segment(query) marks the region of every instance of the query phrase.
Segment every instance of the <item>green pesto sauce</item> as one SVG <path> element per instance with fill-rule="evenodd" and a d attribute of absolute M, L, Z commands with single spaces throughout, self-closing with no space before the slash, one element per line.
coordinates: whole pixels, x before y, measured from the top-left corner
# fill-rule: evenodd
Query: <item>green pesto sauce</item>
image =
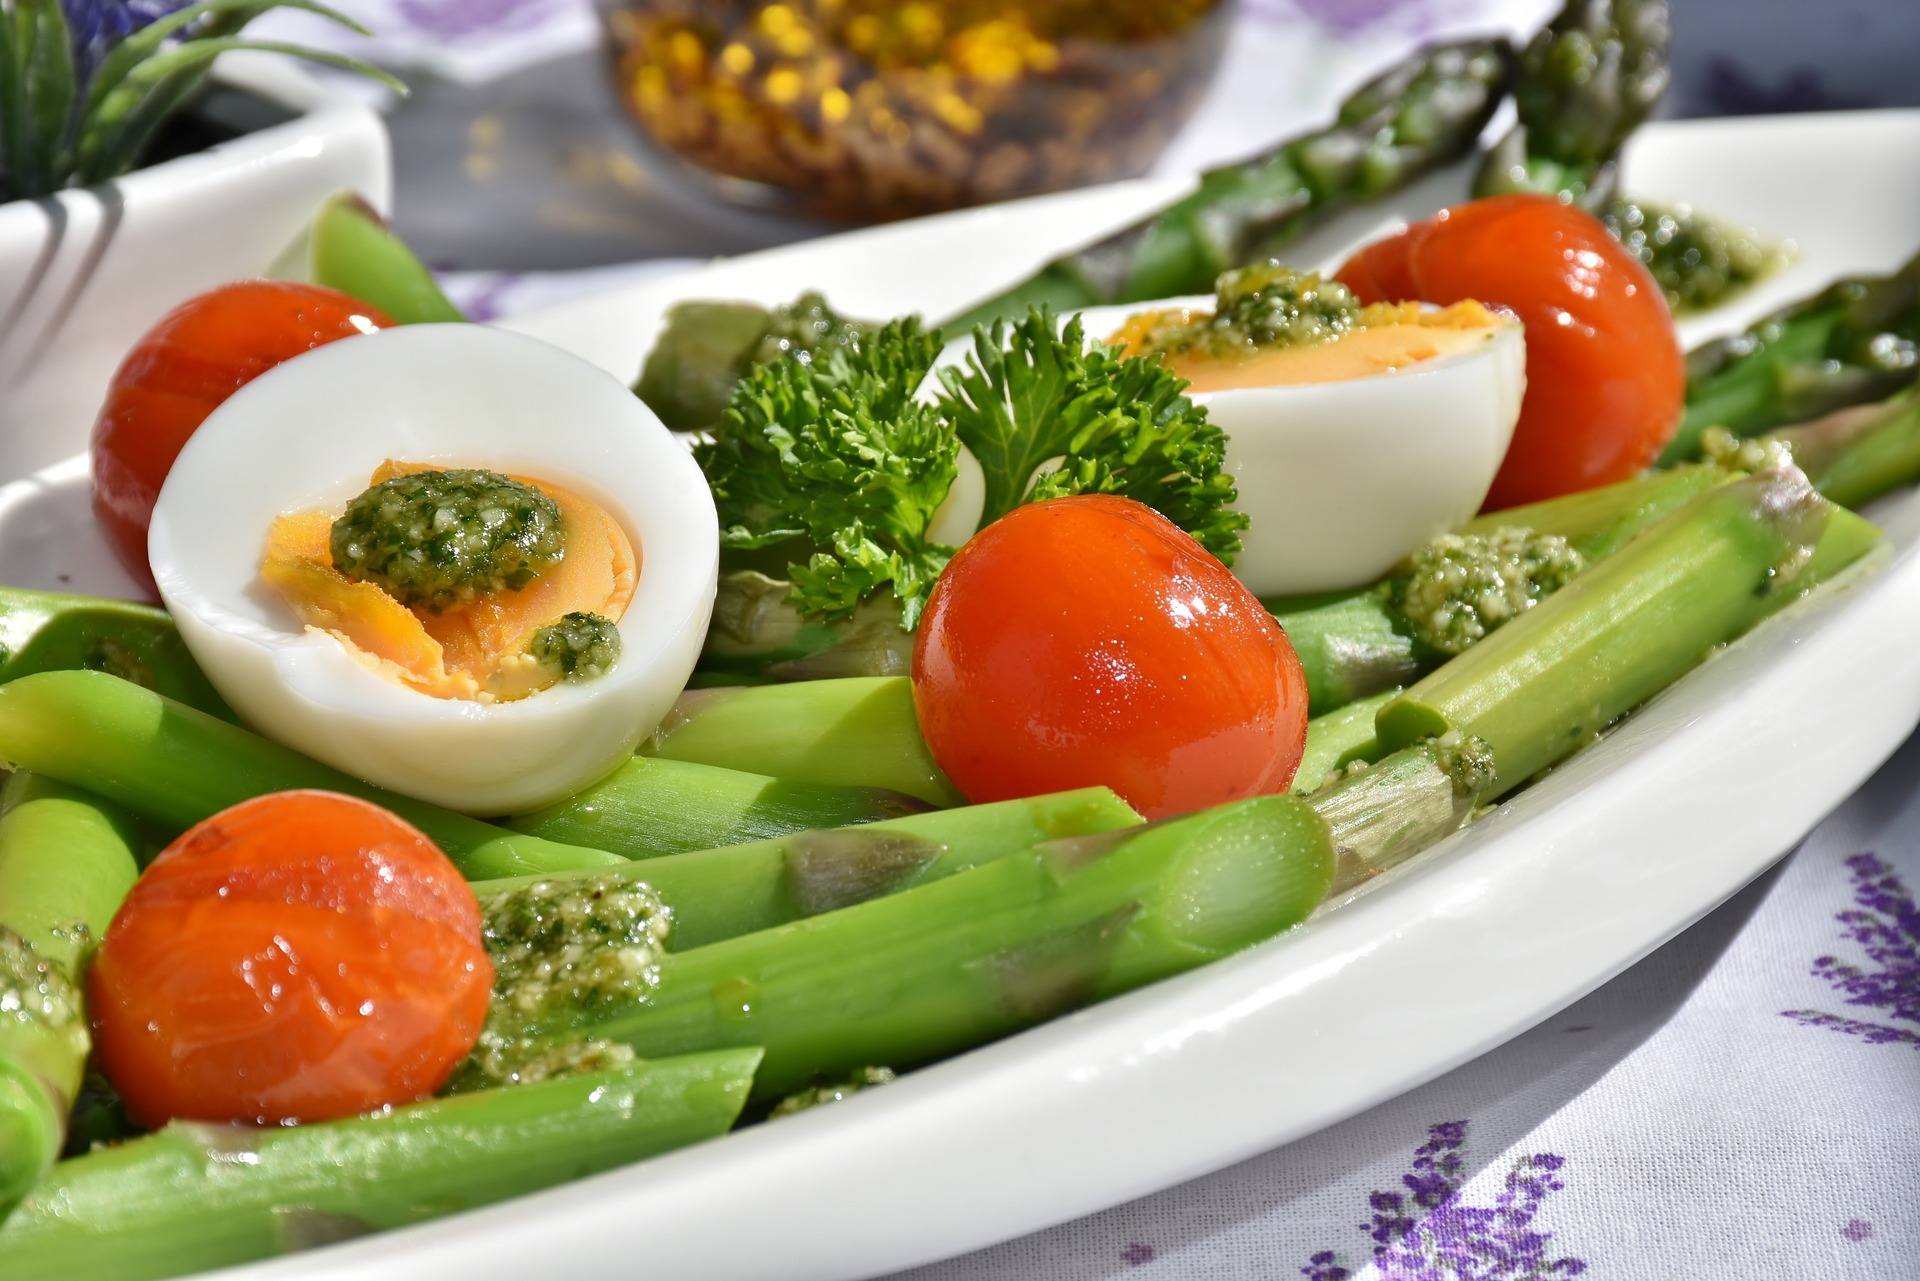
<path fill-rule="evenodd" d="M 897 1076 L 890 1068 L 882 1066 L 869 1066 L 857 1070 L 844 1080 L 801 1091 L 784 1098 L 771 1109 L 768 1117 L 773 1118 L 789 1115 L 822 1105 L 841 1101 L 861 1091 L 892 1082 Z"/>
<path fill-rule="evenodd" d="M 1484 533 L 1444 535 L 1416 551 L 1398 566 L 1385 586 L 1388 605 L 1404 618 L 1419 639 L 1444 653 L 1456 655 L 1562 586 L 1585 567 L 1584 558 L 1561 537 L 1503 525 Z"/>
<path fill-rule="evenodd" d="M 330 546 L 334 568 L 349 578 L 375 583 L 403 604 L 437 612 L 501 590 L 519 590 L 564 557 L 566 532 L 555 500 L 534 487 L 481 468 L 421 471 L 391 478 L 357 495 L 331 527 Z"/>
<path fill-rule="evenodd" d="M 1790 258 L 1783 246 L 1762 239 L 1757 233 L 1705 216 L 1686 204 L 1663 206 L 1647 202 L 1620 201 L 1606 214 L 1605 221 L 1615 236 L 1647 266 L 1675 312 L 1699 311 L 1714 307 L 1779 269 Z"/>
<path fill-rule="evenodd" d="M 614 622 L 596 613 L 574 611 L 535 631 L 528 643 L 528 652 L 556 680 L 589 680 L 608 674 L 621 654 L 621 636 Z"/>
<path fill-rule="evenodd" d="M 85 1055 L 90 1042 L 81 989 L 61 966 L 38 954 L 31 944 L 16 932 L 0 926 L 0 1026 L 65 1039 L 76 1054 Z"/>
<path fill-rule="evenodd" d="M 610 871 L 544 880 L 482 900 L 483 942 L 496 971 L 487 1021 L 475 1049 L 446 1086 L 450 1092 L 546 1079 L 552 1076 L 610 1068 L 633 1060 L 630 1048 L 601 1040 L 568 1039 L 564 1029 L 594 1010 L 644 1003 L 654 990 L 671 925 L 671 913 L 650 887 Z"/>
<path fill-rule="evenodd" d="M 821 294 L 810 291 L 800 295 L 794 302 L 777 306 L 769 312 L 767 331 L 749 352 L 746 368 L 768 363 L 783 356 L 791 356 L 806 362 L 837 347 L 858 349 L 880 326 L 846 317 L 832 309 Z"/>
<path fill-rule="evenodd" d="M 1185 322 L 1169 320 L 1154 327 L 1140 340 L 1141 355 L 1195 353 L 1211 358 L 1231 358 L 1277 347 L 1305 347 L 1324 342 L 1364 325 L 1364 308 L 1345 285 L 1272 262 L 1227 271 L 1216 279 L 1214 313 Z"/>

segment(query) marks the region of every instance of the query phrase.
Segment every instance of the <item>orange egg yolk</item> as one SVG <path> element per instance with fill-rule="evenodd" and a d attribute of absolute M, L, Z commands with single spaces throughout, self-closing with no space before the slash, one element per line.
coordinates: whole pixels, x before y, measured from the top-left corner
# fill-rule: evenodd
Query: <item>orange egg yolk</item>
<path fill-rule="evenodd" d="M 260 568 L 263 579 L 304 626 L 335 636 L 356 659 L 387 679 L 435 697 L 494 702 L 524 697 L 551 682 L 526 651 L 534 632 L 571 612 L 589 612 L 618 622 L 633 599 L 640 561 L 625 531 L 603 508 L 580 494 L 545 481 L 517 475 L 509 478 L 539 489 L 560 508 L 566 539 L 565 557 L 518 590 L 501 590 L 437 613 L 407 607 L 374 583 L 351 579 L 334 568 L 329 541 L 335 515 L 317 510 L 282 516 L 273 522 Z M 368 486 L 431 467 L 389 461 L 374 473 Z"/>

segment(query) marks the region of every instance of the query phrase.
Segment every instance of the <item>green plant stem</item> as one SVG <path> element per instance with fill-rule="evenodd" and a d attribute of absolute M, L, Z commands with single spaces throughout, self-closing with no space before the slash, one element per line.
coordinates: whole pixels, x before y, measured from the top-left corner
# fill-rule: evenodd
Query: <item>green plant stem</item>
<path fill-rule="evenodd" d="M 1623 143 L 1656 107 L 1670 79 L 1671 24 L 1666 0 L 1572 0 L 1536 34 L 1519 56 L 1513 91 L 1518 122 L 1484 158 L 1473 188 L 1476 198 L 1511 192 L 1537 192 L 1571 200 L 1596 213 L 1604 212 L 1613 199 L 1617 183 L 1616 158 Z"/>
<path fill-rule="evenodd" d="M 395 1108 L 373 1116 L 283 1128 L 247 1128 L 175 1122 L 155 1134 L 62 1163 L 0 1226 L 0 1274 L 14 1281 L 141 1281 L 236 1265 L 374 1231 L 395 1228 L 512 1197 L 724 1134 L 744 1105 L 760 1053 L 751 1047 L 652 1062 Z"/>
<path fill-rule="evenodd" d="M 1375 713 L 1399 691 L 1389 688 L 1312 719 L 1308 723 L 1306 746 L 1289 790 L 1296 794 L 1312 793 L 1327 783 L 1330 774 L 1373 740 Z"/>
<path fill-rule="evenodd" d="M 1854 509 L 1920 479 L 1920 394 L 1911 389 L 1882 402 L 1842 409 L 1813 422 L 1768 433 L 1761 440 L 1783 442 L 1823 496 L 1843 506 Z"/>
<path fill-rule="evenodd" d="M 1420 744 L 1390 754 L 1373 765 L 1329 784 L 1306 799 L 1329 827 L 1338 865 L 1329 893 L 1337 896 L 1419 853 L 1468 822 L 1477 801 L 1471 788 L 1459 785 L 1445 767 L 1438 750 L 1430 744 Z"/>
<path fill-rule="evenodd" d="M 1264 602 L 1285 630 L 1301 660 L 1307 681 L 1310 715 L 1323 717 L 1359 698 L 1408 683 L 1439 665 L 1446 656 L 1415 637 L 1412 629 L 1389 607 L 1377 585 L 1348 591 Z M 1701 492 L 1734 479 L 1734 473 L 1710 465 L 1691 465 L 1533 504 L 1478 516 L 1460 530 L 1465 534 L 1487 533 L 1502 526 L 1515 526 L 1565 538 L 1590 564 L 1607 556 Z"/>
<path fill-rule="evenodd" d="M 1919 254 L 1889 276 L 1844 279 L 1761 320 L 1744 332 L 1701 345 L 1688 354 L 1687 408 L 1682 423 L 1658 461 L 1662 467 L 1697 457 L 1706 429 L 1718 425 L 1743 438 L 1783 425 L 1805 422 L 1842 408 L 1884 398 L 1912 383 L 1920 369 L 1920 258 Z"/>
<path fill-rule="evenodd" d="M 171 832 L 179 832 L 233 804 L 269 792 L 312 787 L 354 795 L 380 804 L 423 830 L 471 880 L 624 863 L 618 855 L 518 833 L 374 787 L 235 726 L 104 672 L 47 670 L 0 685 L 0 762 L 85 788 Z"/>
<path fill-rule="evenodd" d="M 224 719 L 235 719 L 192 658 L 169 615 L 163 609 L 127 602 L 0 586 L 0 684 L 36 672 L 58 670 L 94 670 L 107 672 Z"/>
<path fill-rule="evenodd" d="M 1267 153 L 1204 173 L 1197 191 L 1120 232 L 1054 260 L 1027 279 L 944 324 L 943 331 L 950 338 L 997 320 L 1017 320 L 1038 304 L 1062 313 L 1094 305 L 1208 292 L 1221 271 L 1275 254 L 1293 239 L 1350 203 L 1381 197 L 1469 151 L 1505 93 L 1512 54 L 1504 40 L 1476 40 L 1425 46 L 1345 99 L 1333 126 L 1288 141 Z"/>
<path fill-rule="evenodd" d="M 1488 532 L 1502 526 L 1515 526 L 1563 538 L 1590 563 L 1603 559 L 1700 494 L 1736 479 L 1736 473 L 1708 464 L 1688 464 L 1665 471 L 1646 473 L 1628 480 L 1535 503 L 1479 515 L 1462 528 L 1463 533 Z"/>
<path fill-rule="evenodd" d="M 694 690 L 685 693 L 641 750 L 642 754 L 758 773 L 797 783 L 885 788 L 941 807 L 965 803 L 932 758 L 919 731 L 907 677 L 865 677 L 795 682 L 791 684 Z"/>
<path fill-rule="evenodd" d="M 1390 701 L 1376 719 L 1380 749 L 1390 752 L 1449 732 L 1470 737 L 1492 755 L 1491 780 L 1481 793 L 1495 798 L 1563 757 L 1773 610 L 1814 585 L 1826 567 L 1814 554 L 1838 509 L 1820 499 L 1800 472 L 1784 467 L 1723 486 L 1701 496 L 1525 614 Z M 1836 540 L 1848 541 L 1856 527 L 1841 519 Z M 1828 558 L 1852 560 L 1843 548 Z"/>
<path fill-rule="evenodd" d="M 1107 788 L 1088 789 L 913 815 L 852 828 L 806 831 L 750 844 L 670 855 L 592 874 L 648 884 L 674 913 L 669 945 L 679 952 L 912 888 L 1052 840 L 1139 826 L 1142 818 Z M 541 880 L 560 881 L 561 877 L 523 877 L 474 883 L 474 892 L 485 899 Z"/>
<path fill-rule="evenodd" d="M 443 293 L 433 275 L 404 242 L 393 233 L 378 213 L 354 192 L 340 192 L 326 200 L 315 217 L 310 232 L 311 269 L 314 281 L 368 304 L 399 324 L 466 321 L 466 317 Z"/>
<path fill-rule="evenodd" d="M 0 793 L 0 1217 L 48 1171 L 65 1144 L 69 1113 L 79 1090 L 90 1045 L 81 982 L 85 961 L 138 875 L 131 824 L 109 807 L 77 791 L 28 774 L 14 774 Z"/>
<path fill-rule="evenodd" d="M 810 1082 L 876 1063 L 905 1068 L 976 1045 L 1082 1005 L 1211 961 L 1283 931 L 1307 916 L 1331 883 L 1335 861 L 1325 825 L 1298 798 L 1275 796 L 1239 802 L 1142 829 L 1051 843 L 903 892 L 798 922 L 664 957 L 657 986 L 645 1002 L 582 1015 L 557 1012 L 542 1032 L 561 1037 L 594 1036 L 627 1042 L 642 1056 L 745 1043 L 764 1046 L 768 1055 L 755 1084 L 755 1098 L 778 1098 Z"/>
<path fill-rule="evenodd" d="M 929 807 L 922 801 L 878 788 L 797 783 L 730 769 L 656 757 L 634 757 L 602 781 L 538 811 L 506 820 L 511 829 L 550 840 L 601 849 L 635 859 L 729 846 L 816 828 L 840 828 L 917 813 Z"/>

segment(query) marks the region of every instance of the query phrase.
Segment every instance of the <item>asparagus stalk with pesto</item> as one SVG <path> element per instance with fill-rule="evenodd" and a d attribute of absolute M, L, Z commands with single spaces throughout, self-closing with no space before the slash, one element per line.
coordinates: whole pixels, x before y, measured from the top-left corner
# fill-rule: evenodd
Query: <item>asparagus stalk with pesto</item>
<path fill-rule="evenodd" d="M 1333 892 L 1342 892 L 1420 852 L 1462 825 L 1479 804 L 1499 799 L 1534 773 L 1566 758 L 1612 721 L 1691 668 L 1713 647 L 1847 568 L 1879 541 L 1879 531 L 1863 520 L 1814 496 L 1799 472 L 1770 471 L 1705 492 L 1541 605 L 1402 693 L 1385 699 L 1375 719 L 1376 740 L 1349 748 L 1348 756 L 1379 762 L 1334 780 L 1306 798 L 1331 828 L 1339 864 Z"/>
<path fill-rule="evenodd" d="M 310 228 L 310 255 L 313 280 L 376 308 L 397 323 L 458 322 L 467 319 L 440 289 L 431 272 L 363 199 L 351 192 L 339 192 L 323 203 Z"/>
<path fill-rule="evenodd" d="M 1332 126 L 1294 139 L 1261 155 L 1204 173 L 1196 192 L 1118 233 L 1049 262 L 1038 273 L 948 322 L 943 329 L 950 337 L 994 320 L 1018 318 L 1039 303 L 1063 312 L 1098 305 L 1208 292 L 1221 271 L 1273 255 L 1303 232 L 1350 204 L 1387 194 L 1468 152 L 1505 94 L 1512 54 L 1504 40 L 1474 40 L 1425 47 L 1363 86 L 1343 103 Z"/>
<path fill-rule="evenodd" d="M 51 1168 L 65 1144 L 69 1115 L 80 1088 L 90 1044 L 83 983 L 84 964 L 137 876 L 132 827 L 125 817 L 89 796 L 28 774 L 14 774 L 0 793 L 0 1217 Z"/>
<path fill-rule="evenodd" d="M 140 1281 L 237 1265 L 495 1202 L 725 1134 L 746 1101 L 760 1053 L 749 1047 L 654 1061 L 400 1107 L 365 1117 L 288 1127 L 255 1128 L 175 1122 L 156 1133 L 62 1163 L 0 1226 L 0 1274 L 14 1281 Z"/>
<path fill-rule="evenodd" d="M 966 1049 L 1085 1004 L 1200 965 L 1275 935 L 1305 918 L 1330 885 L 1335 862 L 1325 824 L 1297 798 L 1271 795 L 1139 829 L 1050 843 L 909 890 L 760 932 L 648 959 L 655 963 L 558 974 L 543 933 L 525 925 L 544 918 L 541 905 L 511 894 L 482 901 L 498 975 L 491 1036 L 521 1048 L 590 1040 L 624 1043 L 644 1057 L 749 1043 L 767 1050 L 753 1096 L 776 1099 L 812 1082 L 880 1062 L 900 1069 Z"/>
<path fill-rule="evenodd" d="M 925 802 L 880 788 L 798 783 L 730 769 L 657 757 L 633 757 L 605 779 L 544 808 L 505 820 L 511 829 L 561 843 L 602 849 L 635 859 L 729 846 L 816 828 L 839 828 L 917 813 L 929 808 Z"/>
<path fill-rule="evenodd" d="M 672 947 L 682 950 L 764 929 L 922 885 L 1049 841 L 1135 827 L 1144 820 L 1108 788 L 1098 787 L 906 816 L 853 828 L 805 831 L 740 846 L 667 855 L 616 867 L 476 882 L 473 891 L 484 899 L 544 884 L 543 893 L 561 895 L 581 892 L 581 887 L 644 886 L 672 912 Z"/>
<path fill-rule="evenodd" d="M 1311 713 L 1320 717 L 1360 697 L 1411 681 L 1551 592 L 1582 567 L 1606 556 L 1700 492 L 1733 479 L 1734 473 L 1718 467 L 1695 466 L 1646 475 L 1605 487 L 1477 517 L 1458 532 L 1419 550 L 1381 584 L 1345 592 L 1267 602 L 1301 659 L 1307 680 Z"/>
<path fill-rule="evenodd" d="M 1920 255 L 1889 276 L 1842 279 L 1817 294 L 1783 308 L 1739 334 L 1707 343 L 1689 352 L 1687 405 L 1682 423 L 1659 460 L 1662 467 L 1697 457 L 1705 430 L 1717 426 L 1743 438 L 1786 424 L 1804 422 L 1841 408 L 1882 399 L 1913 383 L 1920 370 Z"/>
<path fill-rule="evenodd" d="M 0 683 L 41 671 L 83 669 L 105 671 L 222 718 L 234 717 L 193 660 L 169 615 L 160 608 L 120 601 L 0 586 Z"/>
<path fill-rule="evenodd" d="M 732 687 L 687 691 L 640 750 L 643 755 L 729 768 L 806 784 L 879 787 L 941 807 L 964 803 L 931 756 L 920 733 L 908 679 L 904 676 L 828 679 L 777 685 Z M 898 633 L 897 619 L 888 625 Z"/>
<path fill-rule="evenodd" d="M 1389 701 L 1375 721 L 1380 749 L 1389 752 L 1426 740 L 1456 735 L 1484 758 L 1488 781 L 1479 794 L 1495 798 L 1544 769 L 1700 662 L 1710 650 L 1740 635 L 1756 621 L 1868 549 L 1879 531 L 1821 499 L 1800 471 L 1786 467 L 1754 475 L 1702 495 L 1534 609 Z"/>
<path fill-rule="evenodd" d="M 276 791 L 312 787 L 357 796 L 381 805 L 423 830 L 470 879 L 623 863 L 618 855 L 523 834 L 376 788 L 226 722 L 104 672 L 47 670 L 0 685 L 0 762 L 83 787 L 169 831 L 178 832 L 242 800 Z"/>

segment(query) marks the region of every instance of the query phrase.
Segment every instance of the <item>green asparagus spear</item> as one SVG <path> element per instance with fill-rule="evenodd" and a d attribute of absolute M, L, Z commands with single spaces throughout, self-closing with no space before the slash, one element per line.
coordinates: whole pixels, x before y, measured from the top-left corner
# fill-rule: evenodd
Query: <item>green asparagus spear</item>
<path fill-rule="evenodd" d="M 175 1122 L 157 1133 L 62 1163 L 0 1226 L 0 1275 L 14 1281 L 139 1281 L 236 1265 L 495 1202 L 726 1133 L 746 1100 L 760 1052 L 742 1047 L 405 1106 L 366 1117 L 282 1128 L 258 1128 Z"/>
<path fill-rule="evenodd" d="M 562 843 L 602 849 L 635 859 L 728 846 L 810 829 L 844 827 L 917 813 L 928 808 L 925 802 L 878 788 L 795 783 L 736 770 L 661 758 L 635 757 L 602 781 L 538 811 L 506 820 L 511 829 Z"/>
<path fill-rule="evenodd" d="M 1333 773 L 1356 753 L 1365 749 L 1374 740 L 1374 721 L 1377 711 L 1398 692 L 1398 688 L 1381 691 L 1311 719 L 1308 725 L 1305 749 L 1289 789 L 1294 794 L 1310 794 L 1326 784 Z"/>
<path fill-rule="evenodd" d="M 1208 962 L 1285 930 L 1306 916 L 1331 882 L 1335 862 L 1325 826 L 1299 799 L 1279 795 L 1243 801 L 1135 831 L 1051 843 L 900 893 L 765 931 L 660 957 L 654 981 L 642 999 L 578 1004 L 562 1000 L 525 1005 L 525 1033 L 568 1040 L 585 1036 L 625 1042 L 643 1056 L 750 1042 L 768 1049 L 753 1096 L 781 1098 L 818 1076 L 842 1075 L 874 1062 L 902 1068 L 971 1047 L 1084 1004 Z M 495 1001 L 513 1007 L 516 994 L 504 991 Z"/>
<path fill-rule="evenodd" d="M 1095 834 L 1139 825 L 1144 820 L 1112 792 L 1101 787 L 914 815 L 845 829 L 806 831 L 745 845 L 662 856 L 611 868 L 476 882 L 473 891 L 484 900 L 544 885 L 549 894 L 570 894 L 588 882 L 603 888 L 645 884 L 672 911 L 672 948 L 683 951 L 928 883 L 1051 840 Z"/>
<path fill-rule="evenodd" d="M 712 620 L 700 660 L 703 673 L 785 681 L 797 681 L 907 674 L 911 662 L 912 634 L 902 629 L 899 600 L 884 592 L 861 601 L 850 619 L 834 623 L 807 617 L 789 601 L 794 583 L 751 569 L 725 570 L 719 577 Z"/>
<path fill-rule="evenodd" d="M 377 308 L 396 323 L 459 322 L 467 319 L 440 289 L 431 272 L 363 199 L 351 192 L 339 192 L 323 203 L 310 229 L 311 268 L 314 281 Z"/>
<path fill-rule="evenodd" d="M 1662 467 L 1698 456 L 1704 431 L 1718 425 L 1743 438 L 1777 426 L 1806 421 L 1840 408 L 1881 399 L 1912 383 L 1920 372 L 1920 258 L 1919 254 L 1890 276 L 1846 279 L 1774 313 L 1742 333 L 1702 345 L 1689 353 L 1687 407 L 1681 426 L 1659 459 Z"/>
<path fill-rule="evenodd" d="M 80 669 L 105 671 L 222 718 L 235 719 L 192 658 L 167 612 L 158 608 L 126 602 L 0 586 L 0 684 L 39 671 Z"/>
<path fill-rule="evenodd" d="M 1417 854 L 1464 825 L 1472 814 L 1485 781 L 1471 772 L 1472 761 L 1428 742 L 1392 753 L 1372 765 L 1334 781 L 1307 798 L 1311 807 L 1328 825 L 1338 864 L 1329 894 L 1337 896 Z"/>
<path fill-rule="evenodd" d="M 51 1168 L 65 1143 L 69 1111 L 79 1091 L 90 1043 L 81 979 L 84 963 L 137 876 L 130 822 L 86 795 L 28 774 L 15 774 L 0 795 L 0 1217 Z"/>
<path fill-rule="evenodd" d="M 1670 79 L 1671 24 L 1667 0 L 1572 0 L 1536 35 L 1520 55 L 1513 90 L 1519 122 L 1484 158 L 1473 188 L 1475 197 L 1514 192 L 1537 192 L 1571 199 L 1595 214 L 1607 210 L 1618 187 L 1616 157 L 1626 138 L 1645 120 L 1663 96 Z"/>
<path fill-rule="evenodd" d="M 666 326 L 648 356 L 635 390 L 670 429 L 688 431 L 707 430 L 720 422 L 735 383 L 756 365 L 787 356 L 810 358 L 834 346 L 857 346 L 879 328 L 871 323 L 850 319 L 835 312 L 819 293 L 806 292 L 792 303 L 769 309 L 742 302 L 695 300 L 678 303 L 667 311 Z"/>
<path fill-rule="evenodd" d="M 1409 682 L 1442 662 L 1448 653 L 1421 638 L 1422 627 L 1405 615 L 1405 589 L 1396 594 L 1391 583 L 1348 591 L 1265 602 L 1288 635 L 1306 671 L 1311 715 L 1324 716 L 1360 697 Z M 1544 538 L 1561 539 L 1587 564 L 1606 556 L 1700 492 L 1733 479 L 1735 474 L 1715 466 L 1688 466 L 1475 518 L 1459 532 L 1469 539 L 1484 539 L 1500 529 L 1524 529 Z M 1528 594 L 1538 597 L 1557 587 L 1561 574 L 1528 575 Z M 1465 603 L 1474 593 L 1470 581 L 1448 591 Z"/>
<path fill-rule="evenodd" d="M 1110 237 L 1052 261 L 1030 278 L 943 325 L 949 338 L 996 320 L 1021 318 L 1030 306 L 1045 304 L 1059 313 L 1093 305 L 1208 292 L 1221 271 L 1275 254 L 1296 236 L 1353 202 L 1377 198 L 1464 154 L 1474 143 L 1507 89 L 1512 52 L 1503 40 L 1476 40 L 1427 46 L 1362 87 L 1344 102 L 1332 127 L 1294 139 L 1258 157 L 1207 172 L 1192 195 Z"/>
<path fill-rule="evenodd" d="M 1920 389 L 1911 388 L 1885 401 L 1841 409 L 1812 422 L 1771 432 L 1747 444 L 1783 443 L 1823 496 L 1845 507 L 1857 508 L 1893 490 L 1920 481 Z"/>
<path fill-rule="evenodd" d="M 814 680 L 778 685 L 693 690 L 685 693 L 641 750 L 642 754 L 763 774 L 797 783 L 879 787 L 943 807 L 964 803 L 932 758 L 920 733 L 906 676 Z"/>
<path fill-rule="evenodd" d="M 1377 716 L 1379 748 L 1390 752 L 1424 739 L 1456 735 L 1460 751 L 1483 757 L 1488 782 L 1478 792 L 1494 798 L 1547 767 L 1698 663 L 1711 649 L 1738 636 L 1762 616 L 1812 585 L 1812 562 L 1830 522 L 1839 519 L 1841 541 L 1858 527 L 1818 495 L 1800 471 L 1787 467 L 1754 475 L 1702 495 L 1549 599 L 1390 701 Z M 1850 560 L 1878 535 L 1860 534 L 1861 545 L 1830 554 Z"/>
<path fill-rule="evenodd" d="M 0 685 L 0 762 L 85 788 L 170 831 L 178 832 L 242 800 L 270 792 L 313 787 L 355 795 L 379 803 L 421 829 L 472 879 L 622 863 L 620 856 L 525 835 L 379 789 L 223 721 L 103 672 L 48 670 Z"/>

